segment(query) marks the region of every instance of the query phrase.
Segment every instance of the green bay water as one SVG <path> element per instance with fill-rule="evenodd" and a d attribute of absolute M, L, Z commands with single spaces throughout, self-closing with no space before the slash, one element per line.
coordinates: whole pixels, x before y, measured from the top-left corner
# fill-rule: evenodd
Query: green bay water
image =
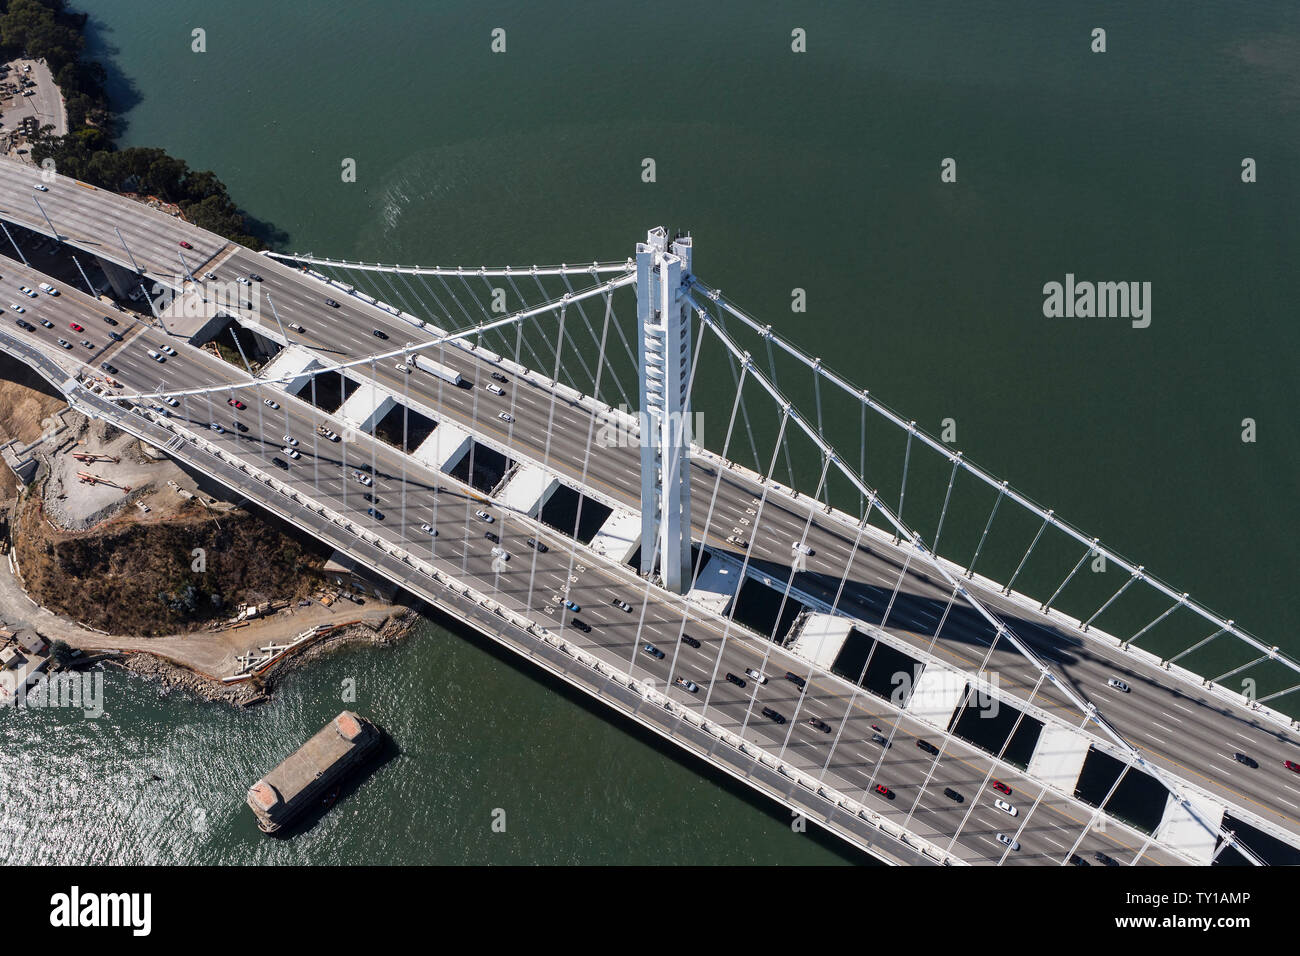
<path fill-rule="evenodd" d="M 1296 447 L 1297 155 L 1300 151 L 1300 12 L 1292 5 L 1095 4 L 1078 10 L 1031 3 L 824 3 L 812 11 L 775 3 L 658 4 L 653 11 L 614 3 L 223 3 L 81 0 L 91 15 L 91 52 L 110 66 L 110 95 L 125 109 L 122 145 L 156 145 L 220 176 L 242 208 L 277 230 L 277 247 L 343 258 L 426 264 L 519 264 L 623 258 L 652 224 L 692 230 L 701 277 L 933 433 L 951 416 L 967 455 L 1268 642 L 1298 652 Z M 0 859 L 28 862 L 835 862 L 850 858 L 825 841 L 792 833 L 783 818 L 480 642 L 430 623 L 397 650 L 352 650 L 296 674 L 265 708 L 238 715 L 108 673 L 109 717 L 97 722 L 60 714 L 5 716 L 0 764 Z M 351 676 L 362 690 L 356 706 L 391 730 L 403 752 L 305 836 L 288 844 L 261 839 L 242 803 L 244 788 L 340 709 L 340 682 Z M 1070 273 L 1081 279 L 1152 282 L 1152 326 L 1138 330 L 1121 320 L 1044 319 L 1042 285 Z M 793 287 L 807 289 L 808 314 L 790 314 Z M 1107 53 L 1090 53 L 1090 30 L 1107 29 Z M 939 182 L 942 158 L 957 160 L 957 184 Z M 1242 157 L 1258 162 L 1258 183 L 1241 183 Z M 494 808 L 507 810 L 507 834 L 490 833 Z M 806 30 L 808 53 L 790 52 L 792 29 Z M 506 29 L 506 53 L 490 53 L 491 30 Z M 1241 442 L 1242 419 L 1257 421 L 1259 441 Z M 643 158 L 656 160 L 657 183 L 641 182 Z M 342 160 L 356 160 L 357 183 L 341 182 Z M 206 31 L 206 53 L 191 52 L 193 29 Z"/>

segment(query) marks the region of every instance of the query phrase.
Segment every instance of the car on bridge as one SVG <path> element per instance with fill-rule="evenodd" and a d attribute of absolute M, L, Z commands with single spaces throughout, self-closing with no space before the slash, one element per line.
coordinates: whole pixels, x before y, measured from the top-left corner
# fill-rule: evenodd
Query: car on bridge
<path fill-rule="evenodd" d="M 373 336 L 382 340 L 386 340 L 389 338 L 388 334 L 379 329 L 373 329 L 372 332 Z"/>
<path fill-rule="evenodd" d="M 317 425 L 317 433 L 328 440 L 334 442 L 336 442 L 340 440 L 338 435 L 330 429 L 323 425 Z"/>
<path fill-rule="evenodd" d="M 38 319 L 39 323 L 45 328 L 50 329 L 54 327 L 53 323 L 49 319 L 42 318 Z M 25 311 L 24 309 L 19 311 Z"/>
<path fill-rule="evenodd" d="M 762 672 L 752 668 L 747 668 L 745 672 L 748 677 L 749 677 L 759 684 L 762 685 L 768 683 L 768 677 Z"/>
<path fill-rule="evenodd" d="M 180 247 L 187 249 L 193 249 L 193 246 L 189 242 L 184 240 L 180 240 L 179 243 Z"/>
<path fill-rule="evenodd" d="M 96 347 L 89 339 L 83 339 L 79 342 L 82 346 L 90 350 L 94 350 Z"/>
<path fill-rule="evenodd" d="M 504 396 L 504 391 L 499 385 L 493 384 L 488 384 L 484 386 L 487 391 L 499 396 Z"/>
<path fill-rule="evenodd" d="M 806 688 L 806 680 L 802 677 L 792 672 L 787 671 L 784 678 L 802 690 Z"/>
<path fill-rule="evenodd" d="M 680 639 L 681 643 L 684 643 L 693 648 L 698 649 L 701 647 L 701 642 L 697 639 L 687 634 L 683 634 Z"/>
<path fill-rule="evenodd" d="M 209 428 L 219 434 L 224 433 L 225 429 L 219 423 L 213 422 L 209 424 Z"/>
<path fill-rule="evenodd" d="M 964 798 L 961 793 L 950 787 L 946 787 L 943 791 L 944 795 L 955 802 L 960 803 L 964 802 Z"/>
<path fill-rule="evenodd" d="M 80 332 L 84 331 L 84 327 L 75 322 L 69 322 L 69 328 L 76 332 Z"/>
<path fill-rule="evenodd" d="M 665 657 L 664 653 L 651 643 L 646 643 L 642 645 L 642 651 L 653 658 L 661 660 Z"/>
<path fill-rule="evenodd" d="M 498 546 L 491 549 L 491 555 L 504 561 L 508 561 L 510 557 L 509 553 L 501 547 Z"/>
<path fill-rule="evenodd" d="M 24 313 L 26 310 L 23 306 L 16 304 L 11 304 L 9 308 L 13 311 L 20 314 Z"/>
<path fill-rule="evenodd" d="M 585 633 L 591 633 L 591 626 L 577 617 L 571 619 L 570 623 L 579 630 Z"/>
<path fill-rule="evenodd" d="M 787 721 L 784 715 L 770 707 L 764 707 L 761 712 L 763 716 L 778 724 L 785 724 Z"/>
<path fill-rule="evenodd" d="M 505 412 L 500 412 L 497 417 L 503 422 L 509 424 L 514 423 L 514 418 L 509 413 Z"/>
<path fill-rule="evenodd" d="M 73 349 L 71 343 L 66 340 L 62 338 L 58 338 L 58 344 L 65 349 L 69 350 Z"/>
<path fill-rule="evenodd" d="M 700 687 L 694 682 L 679 675 L 674 681 L 676 685 L 680 686 L 692 694 L 698 693 Z"/>
<path fill-rule="evenodd" d="M 575 613 L 580 612 L 582 609 L 580 605 L 571 600 L 566 599 L 563 603 L 564 607 Z"/>
<path fill-rule="evenodd" d="M 115 331 L 111 331 L 107 334 L 111 341 L 118 342 L 123 341 L 123 336 Z"/>
<path fill-rule="evenodd" d="M 227 399 L 227 404 L 239 410 L 244 410 L 247 406 L 241 401 L 234 398 Z"/>
<path fill-rule="evenodd" d="M 37 298 L 38 294 L 33 290 L 26 286 L 19 286 L 19 291 L 31 298 Z"/>
<path fill-rule="evenodd" d="M 725 678 L 727 681 L 741 688 L 747 686 L 746 681 L 733 673 L 727 671 Z"/>
<path fill-rule="evenodd" d="M 159 346 L 160 351 L 170 356 L 177 356 L 177 351 L 169 345 L 165 344 Z"/>
<path fill-rule="evenodd" d="M 116 326 L 119 324 L 118 321 L 109 316 L 106 315 L 101 317 L 105 323 L 111 326 Z"/>
<path fill-rule="evenodd" d="M 394 367 L 396 370 L 405 374 L 409 374 L 411 371 L 411 367 L 404 363 L 395 363 Z"/>
<path fill-rule="evenodd" d="M 889 741 L 880 733 L 873 733 L 871 736 L 871 740 L 884 748 L 888 749 L 890 745 Z"/>
<path fill-rule="evenodd" d="M 1234 753 L 1234 758 L 1237 762 L 1254 769 L 1258 768 L 1259 764 L 1256 760 L 1245 754 L 1240 752 Z"/>
<path fill-rule="evenodd" d="M 232 426 L 236 431 L 241 433 L 248 432 L 249 430 L 248 426 L 241 422 L 234 420 L 232 422 Z"/>
<path fill-rule="evenodd" d="M 1123 681 L 1115 677 L 1110 677 L 1107 682 L 1108 686 L 1123 693 L 1129 693 L 1130 689 L 1129 685 Z"/>
<path fill-rule="evenodd" d="M 289 469 L 289 464 L 278 456 L 272 459 L 273 464 L 285 470 Z"/>
<path fill-rule="evenodd" d="M 743 549 L 748 548 L 749 544 L 748 540 L 734 534 L 731 534 L 726 539 L 727 542 Z"/>
<path fill-rule="evenodd" d="M 49 188 L 42 184 L 38 184 L 32 187 L 38 191 L 44 192 L 48 192 Z"/>
<path fill-rule="evenodd" d="M 102 362 L 99 368 L 108 373 L 114 375 L 118 374 L 118 369 L 114 366 L 107 362 Z M 172 399 L 167 399 L 168 404 L 171 404 L 176 400 Z"/>
<path fill-rule="evenodd" d="M 507 382 L 508 380 L 507 376 L 497 371 L 493 371 L 491 374 L 491 378 L 497 381 L 502 382 Z"/>
<path fill-rule="evenodd" d="M 1093 854 L 1095 860 L 1105 866 L 1120 866 L 1119 862 L 1105 853 L 1100 851 L 1098 851 Z"/>
<path fill-rule="evenodd" d="M 1071 854 L 1069 858 L 1069 863 L 1074 866 L 1091 866 L 1088 862 L 1076 854 Z"/>
<path fill-rule="evenodd" d="M 57 297 L 59 293 L 58 289 L 48 283 L 42 283 L 38 286 L 42 291 L 49 295 Z"/>
<path fill-rule="evenodd" d="M 339 308 L 340 304 L 335 300 L 327 297 L 324 301 L 326 305 L 332 308 Z"/>
<path fill-rule="evenodd" d="M 373 507 L 367 509 L 367 514 L 375 519 L 380 521 L 384 520 L 384 514 Z"/>
<path fill-rule="evenodd" d="M 996 835 L 997 840 L 1005 845 L 1013 851 L 1017 851 L 1021 848 L 1019 842 L 999 831 Z"/>
<path fill-rule="evenodd" d="M 994 803 L 995 807 L 1010 816 L 1014 817 L 1018 815 L 1018 810 L 1006 801 L 1001 799 L 995 799 Z"/>
<path fill-rule="evenodd" d="M 301 457 L 300 453 L 295 449 L 289 446 L 285 446 L 280 450 L 290 458 L 296 460 Z"/>
<path fill-rule="evenodd" d="M 298 447 L 300 443 L 299 440 L 287 434 L 282 437 L 286 445 L 293 447 Z"/>
<path fill-rule="evenodd" d="M 150 358 L 160 364 L 164 363 L 167 358 L 151 348 L 146 351 Z"/>
<path fill-rule="evenodd" d="M 427 523 L 420 523 L 420 530 L 429 535 L 436 537 L 438 534 L 437 530 Z"/>
<path fill-rule="evenodd" d="M 878 795 L 888 800 L 895 800 L 895 793 L 888 787 L 882 784 L 877 784 L 874 788 L 874 792 Z"/>
<path fill-rule="evenodd" d="M 827 722 L 816 717 L 808 717 L 806 723 L 822 733 L 828 734 L 832 731 L 832 727 Z"/>
<path fill-rule="evenodd" d="M 252 284 L 249 279 L 241 276 L 242 277 L 237 277 L 237 283 L 247 286 Z"/>
<path fill-rule="evenodd" d="M 498 544 L 500 543 L 500 538 L 495 532 L 491 531 L 487 531 L 483 534 L 486 539 Z"/>
<path fill-rule="evenodd" d="M 994 779 L 991 783 L 994 789 L 1007 795 L 1011 795 L 1013 791 L 1011 788 L 999 780 Z"/>
<path fill-rule="evenodd" d="M 539 553 L 546 553 L 550 550 L 548 546 L 532 537 L 527 538 L 527 544 Z"/>
<path fill-rule="evenodd" d="M 260 274 L 254 273 L 250 273 L 249 278 L 257 282 L 262 282 L 263 278 Z"/>
<path fill-rule="evenodd" d="M 372 479 L 367 475 L 357 470 L 352 470 L 352 477 L 364 485 L 369 486 L 373 485 Z"/>
<path fill-rule="evenodd" d="M 791 545 L 792 550 L 797 552 L 806 556 L 811 556 L 816 553 L 814 550 L 801 542 L 796 542 Z"/>
<path fill-rule="evenodd" d="M 1300 774 L 1300 763 L 1289 760 L 1284 760 L 1284 766 L 1289 770 Z"/>
<path fill-rule="evenodd" d="M 172 407 L 180 407 L 180 402 L 176 398 L 168 396 L 165 400 L 166 404 Z M 117 370 L 108 366 L 103 366 L 107 369 L 111 368 L 111 371 L 116 375 Z"/>
<path fill-rule="evenodd" d="M 280 407 L 278 403 L 273 400 L 268 398 L 263 400 L 263 404 L 270 408 L 277 411 Z"/>
<path fill-rule="evenodd" d="M 916 746 L 926 752 L 932 755 L 938 755 L 939 749 L 927 741 L 923 739 L 918 738 L 916 742 Z"/>
<path fill-rule="evenodd" d="M 18 319 L 14 321 L 16 326 L 28 332 L 35 332 L 36 327 L 22 319 Z"/>

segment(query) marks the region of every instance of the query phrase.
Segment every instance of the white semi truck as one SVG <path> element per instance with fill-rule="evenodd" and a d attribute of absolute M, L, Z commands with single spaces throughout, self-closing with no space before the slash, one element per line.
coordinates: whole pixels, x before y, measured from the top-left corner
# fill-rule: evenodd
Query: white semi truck
<path fill-rule="evenodd" d="M 462 384 L 462 377 L 456 370 L 432 360 L 426 356 L 418 353 L 412 353 L 407 356 L 408 364 L 457 386 Z"/>

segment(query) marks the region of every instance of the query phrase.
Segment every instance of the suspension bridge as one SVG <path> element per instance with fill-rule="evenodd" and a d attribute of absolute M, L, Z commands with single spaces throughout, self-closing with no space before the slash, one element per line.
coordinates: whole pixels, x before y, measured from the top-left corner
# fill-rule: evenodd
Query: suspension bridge
<path fill-rule="evenodd" d="M 1300 663 L 998 479 L 708 284 L 695 271 L 696 238 L 653 229 L 615 261 L 501 268 L 385 265 L 249 250 L 107 191 L 53 176 L 43 192 L 31 167 L 1 162 L 0 224 L 14 261 L 1 281 L 35 289 L 48 282 L 34 250 L 42 242 L 66 249 L 86 290 L 64 287 L 0 329 L 0 348 L 39 371 L 82 412 L 108 420 L 230 488 L 711 765 L 886 862 L 905 864 L 1174 865 L 1289 860 L 1300 842 L 1300 736 L 1295 719 Z M 104 283 L 128 308 L 105 315 Z"/>

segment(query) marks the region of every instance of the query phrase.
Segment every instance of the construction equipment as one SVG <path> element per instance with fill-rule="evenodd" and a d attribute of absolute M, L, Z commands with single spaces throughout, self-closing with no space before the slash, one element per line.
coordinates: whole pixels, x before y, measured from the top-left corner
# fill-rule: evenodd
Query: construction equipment
<path fill-rule="evenodd" d="M 92 463 L 100 461 L 111 462 L 115 464 L 120 463 L 120 457 L 99 454 L 87 453 L 73 453 L 72 457 L 81 462 L 86 463 Z"/>
<path fill-rule="evenodd" d="M 121 489 L 124 494 L 131 492 L 130 486 L 124 486 L 112 481 L 85 471 L 81 471 L 77 473 L 78 479 L 82 482 L 93 486 L 101 483 L 113 487 Z"/>

